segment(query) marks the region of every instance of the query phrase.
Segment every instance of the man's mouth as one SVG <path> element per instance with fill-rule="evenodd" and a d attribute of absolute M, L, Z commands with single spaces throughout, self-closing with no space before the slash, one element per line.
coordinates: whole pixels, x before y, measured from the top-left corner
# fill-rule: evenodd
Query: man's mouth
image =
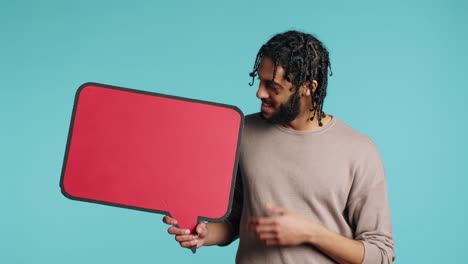
<path fill-rule="evenodd" d="M 268 107 L 273 107 L 273 103 L 266 101 L 262 100 L 262 105 L 264 105 Z"/>
<path fill-rule="evenodd" d="M 273 104 L 269 103 L 263 101 L 261 105 L 262 112 L 263 111 L 269 111 L 273 109 Z"/>

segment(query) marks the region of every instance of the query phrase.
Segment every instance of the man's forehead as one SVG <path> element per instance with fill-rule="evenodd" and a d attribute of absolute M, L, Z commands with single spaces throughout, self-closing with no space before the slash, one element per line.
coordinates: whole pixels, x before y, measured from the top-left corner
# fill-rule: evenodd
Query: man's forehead
<path fill-rule="evenodd" d="M 265 56 L 265 57 L 262 58 L 260 65 L 258 69 L 258 74 L 259 74 L 261 78 L 271 80 L 273 76 L 274 68 L 274 64 L 271 58 Z M 284 70 L 282 66 L 278 64 L 276 71 L 275 77 L 275 81 L 283 81 L 285 80 L 283 76 L 284 74 Z"/>

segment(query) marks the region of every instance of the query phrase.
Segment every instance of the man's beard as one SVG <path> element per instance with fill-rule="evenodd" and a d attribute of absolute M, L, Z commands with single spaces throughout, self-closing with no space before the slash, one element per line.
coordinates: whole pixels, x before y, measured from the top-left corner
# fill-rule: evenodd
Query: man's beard
<path fill-rule="evenodd" d="M 299 93 L 294 93 L 296 94 L 291 95 L 287 102 L 283 104 L 280 105 L 279 110 L 277 113 L 273 114 L 273 116 L 269 118 L 265 118 L 262 114 L 262 118 L 272 123 L 277 124 L 285 124 L 290 122 L 294 120 L 299 115 L 301 103 Z M 261 100 L 266 102 L 267 103 L 269 102 L 265 100 Z"/>

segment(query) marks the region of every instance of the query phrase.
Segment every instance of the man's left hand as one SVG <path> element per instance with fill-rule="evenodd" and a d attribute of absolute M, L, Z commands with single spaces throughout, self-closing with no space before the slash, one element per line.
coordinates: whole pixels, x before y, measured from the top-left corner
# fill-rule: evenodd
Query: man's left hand
<path fill-rule="evenodd" d="M 249 217 L 248 224 L 248 229 L 256 234 L 257 238 L 263 241 L 265 245 L 269 246 L 272 245 L 279 245 L 283 246 L 292 245 L 298 245 L 304 243 L 310 243 L 313 241 L 314 235 L 322 226 L 289 209 L 265 205 L 266 210 L 277 215 L 273 216 L 267 217 Z"/>

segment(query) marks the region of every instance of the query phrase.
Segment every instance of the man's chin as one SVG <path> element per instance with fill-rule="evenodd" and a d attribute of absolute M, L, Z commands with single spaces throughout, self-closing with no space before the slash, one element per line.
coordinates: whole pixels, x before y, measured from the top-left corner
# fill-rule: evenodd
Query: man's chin
<path fill-rule="evenodd" d="M 265 119 L 268 119 L 272 117 L 272 114 L 267 113 L 263 111 L 260 111 L 260 115 Z"/>
<path fill-rule="evenodd" d="M 269 122 L 273 122 L 272 121 L 271 119 L 273 115 L 268 113 L 266 113 L 262 111 L 260 113 L 260 117 L 265 120 Z"/>

